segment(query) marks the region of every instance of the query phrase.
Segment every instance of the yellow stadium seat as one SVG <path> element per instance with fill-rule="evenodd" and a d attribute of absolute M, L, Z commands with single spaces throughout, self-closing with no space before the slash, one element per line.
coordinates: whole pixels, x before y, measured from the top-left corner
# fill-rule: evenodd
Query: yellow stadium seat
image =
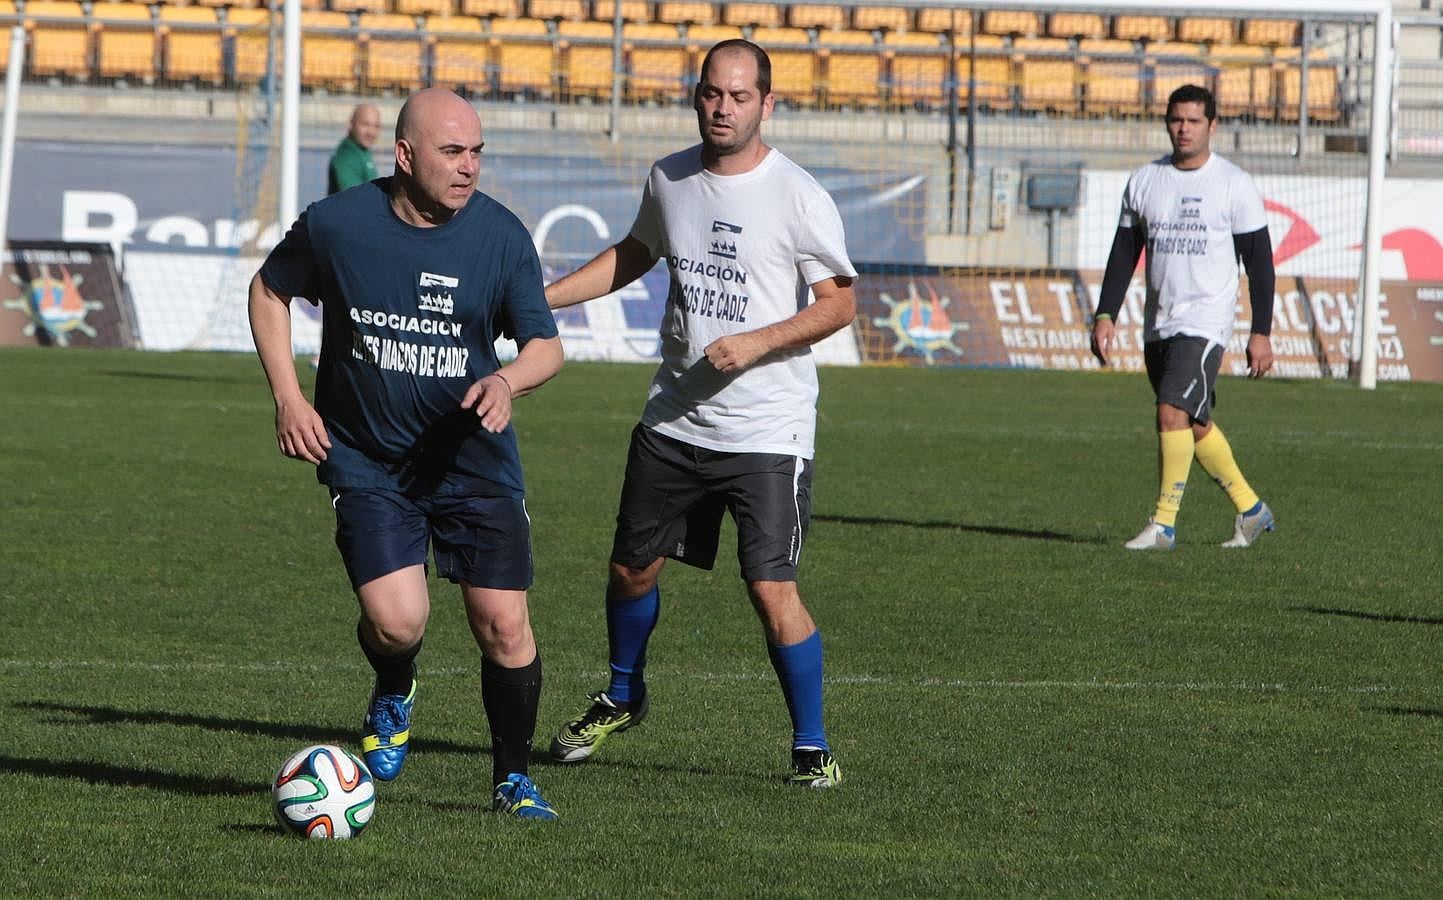
<path fill-rule="evenodd" d="M 638 2 L 638 0 L 622 0 L 620 7 L 623 22 L 632 22 L 647 23 L 653 21 L 652 3 L 646 2 Z M 592 7 L 592 19 L 597 21 L 614 22 L 616 11 L 616 3 L 611 0 L 596 0 Z"/>
<path fill-rule="evenodd" d="M 996 35 L 978 34 L 959 42 L 956 60 L 959 98 L 965 104 L 971 96 L 981 106 L 993 109 L 1005 109 L 1012 107 L 1012 89 L 1016 80 L 1013 74 L 1011 56 L 1005 49 L 1004 39 Z M 975 60 L 970 51 L 974 47 L 976 51 Z"/>
<path fill-rule="evenodd" d="M 26 27 L 31 30 L 30 69 L 34 75 L 61 75 L 85 79 L 90 75 L 89 54 L 89 32 L 80 3 L 69 0 L 29 0 L 25 9 Z"/>
<path fill-rule="evenodd" d="M 1309 52 L 1308 89 L 1308 116 L 1310 121 L 1335 121 L 1340 117 L 1337 67 L 1324 49 L 1315 49 Z M 1281 103 L 1280 116 L 1285 121 L 1296 122 L 1300 116 L 1302 74 L 1300 62 L 1301 50 L 1296 47 L 1280 47 L 1275 52 L 1275 56 L 1283 65 L 1281 76 Z"/>
<path fill-rule="evenodd" d="M 259 0 L 235 0 L 231 2 L 227 0 L 194 0 L 196 5 L 215 7 L 224 7 L 230 10 L 239 9 L 264 8 L 264 4 Z M 302 0 L 302 8 L 324 8 L 324 0 Z M 279 8 L 276 13 L 280 14 Z"/>
<path fill-rule="evenodd" d="M 1298 43 L 1300 31 L 1300 22 L 1293 20 L 1271 19 L 1249 19 L 1244 21 L 1241 39 L 1243 43 L 1266 46 L 1292 46 Z"/>
<path fill-rule="evenodd" d="M 218 86 L 225 80 L 222 65 L 222 31 L 214 8 L 199 6 L 162 6 L 158 12 L 162 35 L 165 77 L 174 80 L 195 79 Z"/>
<path fill-rule="evenodd" d="M 561 66 L 563 90 L 570 95 L 600 96 L 609 94 L 613 79 L 613 27 L 611 23 L 588 21 L 563 21 L 558 22 L 559 45 L 565 62 Z"/>
<path fill-rule="evenodd" d="M 824 31 L 818 32 L 818 43 L 826 63 L 826 77 L 823 84 L 825 100 L 829 105 L 858 104 L 872 106 L 880 104 L 882 97 L 882 59 L 871 32 L 851 30 Z"/>
<path fill-rule="evenodd" d="M 1030 36 L 1039 34 L 1041 30 L 1039 14 L 1030 12 L 1007 10 L 990 10 L 983 13 L 981 32 L 995 35 L 1017 35 Z"/>
<path fill-rule="evenodd" d="M 373 89 L 393 87 L 408 91 L 423 87 L 422 71 L 424 56 L 424 36 L 416 30 L 415 17 L 408 15 L 384 13 L 363 13 L 358 19 L 358 27 L 366 48 L 364 69 L 366 86 Z"/>
<path fill-rule="evenodd" d="M 392 8 L 390 0 L 330 0 L 330 9 L 335 11 L 379 14 L 384 13 L 390 13 Z"/>
<path fill-rule="evenodd" d="M 632 23 L 623 26 L 623 39 L 626 50 L 628 77 L 626 87 L 628 95 L 637 99 L 661 97 L 672 100 L 684 98 L 687 93 L 687 52 L 680 42 L 676 26 L 662 23 Z M 649 45 L 645 42 L 672 42 L 671 46 Z"/>
<path fill-rule="evenodd" d="M 1235 40 L 1237 32 L 1237 21 L 1232 19 L 1204 17 L 1200 18 L 1184 18 L 1179 21 L 1177 27 L 1177 38 L 1178 42 L 1197 43 L 1231 43 Z"/>
<path fill-rule="evenodd" d="M 482 18 L 515 18 L 520 16 L 522 12 L 520 0 L 461 0 L 461 13 Z"/>
<path fill-rule="evenodd" d="M 776 28 L 782 24 L 781 8 L 775 4 L 741 2 L 743 3 L 722 3 L 723 23 L 728 25 Z"/>
<path fill-rule="evenodd" d="M 852 28 L 858 30 L 879 30 L 888 32 L 897 31 L 905 32 L 911 28 L 911 11 L 903 7 L 859 6 L 852 10 Z"/>
<path fill-rule="evenodd" d="M 351 30 L 350 16 L 343 12 L 310 10 L 301 12 L 301 81 L 303 85 L 352 92 L 357 86 L 357 37 Z"/>
<path fill-rule="evenodd" d="M 1113 20 L 1113 37 L 1120 40 L 1167 41 L 1172 39 L 1172 25 L 1167 17 L 1158 16 L 1117 15 Z"/>
<path fill-rule="evenodd" d="M 1147 45 L 1145 59 L 1150 87 L 1149 111 L 1160 114 L 1164 112 L 1168 95 L 1186 83 L 1207 87 L 1210 81 L 1208 68 L 1202 57 L 1205 49 L 1202 45 L 1177 42 L 1159 42 Z"/>
<path fill-rule="evenodd" d="M 811 48 L 808 33 L 803 29 L 776 27 L 757 27 L 752 34 L 752 40 L 767 51 L 772 61 L 772 92 L 779 99 L 809 104 L 816 100 L 816 58 Z"/>
<path fill-rule="evenodd" d="M 481 93 L 490 92 L 490 80 L 488 72 L 489 50 L 480 19 L 469 16 L 430 16 L 425 19 L 425 30 L 433 41 L 433 58 L 432 81 L 436 86 Z"/>
<path fill-rule="evenodd" d="M 574 21 L 580 21 L 586 19 L 586 11 L 582 0 L 530 0 L 528 7 L 528 14 L 531 18 L 547 20 Z"/>
<path fill-rule="evenodd" d="M 555 49 L 545 22 L 533 19 L 492 19 L 491 24 L 491 43 L 494 51 L 499 80 L 499 87 L 503 92 L 514 93 L 528 91 L 548 96 L 553 89 L 555 69 Z"/>
<path fill-rule="evenodd" d="M 98 2 L 92 8 L 92 19 L 96 34 L 97 71 L 104 78 L 138 78 L 148 83 L 154 80 L 156 74 L 155 55 L 158 34 L 148 7 L 139 3 L 121 2 Z"/>
<path fill-rule="evenodd" d="M 845 15 L 840 7 L 835 5 L 803 4 L 792 4 L 789 9 L 787 20 L 790 27 L 797 28 L 840 29 L 845 28 Z"/>
<path fill-rule="evenodd" d="M 660 2 L 656 9 L 656 22 L 670 24 L 711 24 L 717 21 L 716 10 L 714 4 L 702 2 Z"/>
<path fill-rule="evenodd" d="M 1060 38 L 1017 38 L 1013 45 L 1013 53 L 1019 64 L 1021 105 L 1024 109 L 1072 112 L 1078 109 L 1077 80 L 1077 68 L 1068 42 Z"/>
<path fill-rule="evenodd" d="M 1079 42 L 1078 51 L 1081 62 L 1085 65 L 1084 86 L 1084 103 L 1087 113 L 1108 113 L 1137 114 L 1143 111 L 1143 85 L 1141 60 L 1132 41 L 1109 39 L 1084 39 Z"/>
<path fill-rule="evenodd" d="M 1107 26 L 1102 16 L 1094 13 L 1080 13 L 1059 12 L 1050 14 L 1048 20 L 1048 36 L 1060 38 L 1104 38 L 1107 33 Z"/>
<path fill-rule="evenodd" d="M 972 13 L 967 9 L 927 7 L 916 11 L 916 28 L 920 31 L 944 33 L 951 31 L 959 35 L 971 34 L 972 26 Z"/>
<path fill-rule="evenodd" d="M 1209 66 L 1218 72 L 1215 94 L 1219 116 L 1236 116 L 1249 115 L 1262 119 L 1273 118 L 1272 66 L 1265 61 L 1268 55 L 1266 48 L 1252 45 L 1238 44 L 1215 48 L 1208 58 Z"/>
<path fill-rule="evenodd" d="M 255 84 L 266 74 L 268 49 L 270 12 L 264 8 L 237 8 L 228 10 L 224 32 L 232 42 L 234 63 L 233 76 L 238 83 Z M 277 12 L 275 24 L 277 49 L 280 45 L 282 22 L 282 16 Z M 276 64 L 279 75 L 279 57 Z"/>
<path fill-rule="evenodd" d="M 744 36 L 741 28 L 733 25 L 695 25 L 688 28 L 686 38 L 689 48 L 694 52 L 699 51 L 703 52 L 721 41 L 740 38 Z"/>
<path fill-rule="evenodd" d="M 940 105 L 946 101 L 945 83 L 948 59 L 946 48 L 937 34 L 917 32 L 887 32 L 884 36 L 884 46 L 890 61 L 890 98 L 895 103 L 906 105 L 915 104 Z"/>
<path fill-rule="evenodd" d="M 455 0 L 396 0 L 395 11 L 404 14 L 422 16 L 449 16 L 454 14 L 456 6 Z"/>

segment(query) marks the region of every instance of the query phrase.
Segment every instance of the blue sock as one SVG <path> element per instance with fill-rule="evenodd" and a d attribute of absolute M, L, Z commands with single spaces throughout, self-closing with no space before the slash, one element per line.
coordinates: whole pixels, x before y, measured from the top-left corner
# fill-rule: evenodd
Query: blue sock
<path fill-rule="evenodd" d="M 1262 501 L 1260 500 L 1250 508 L 1242 513 L 1245 516 L 1249 516 L 1256 515 L 1261 509 L 1262 505 Z"/>
<path fill-rule="evenodd" d="M 780 682 L 794 729 L 793 747 L 810 747 L 829 750 L 823 725 L 822 681 L 823 657 L 820 634 L 818 630 L 809 637 L 795 644 L 784 646 L 769 645 L 769 655 Z"/>
<path fill-rule="evenodd" d="M 639 699 L 646 693 L 643 676 L 647 643 L 659 617 L 659 586 L 654 586 L 650 591 L 636 599 L 615 598 L 608 592 L 606 607 L 609 643 L 609 657 L 611 677 L 606 693 L 616 703 L 629 703 L 634 698 Z"/>

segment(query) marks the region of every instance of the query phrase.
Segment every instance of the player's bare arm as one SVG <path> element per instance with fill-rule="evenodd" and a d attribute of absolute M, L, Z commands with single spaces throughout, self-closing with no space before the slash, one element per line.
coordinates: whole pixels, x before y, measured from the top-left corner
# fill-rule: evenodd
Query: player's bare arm
<path fill-rule="evenodd" d="M 711 343 L 705 350 L 707 358 L 718 371 L 729 374 L 744 371 L 770 352 L 782 349 L 809 346 L 829 336 L 852 322 L 856 313 L 856 300 L 851 278 L 836 276 L 811 285 L 815 302 L 789 318 L 757 330 L 722 337 Z"/>
<path fill-rule="evenodd" d="M 608 294 L 634 281 L 652 268 L 656 260 L 644 244 L 629 235 L 621 241 L 603 251 L 580 268 L 546 287 L 546 295 L 549 306 L 553 309 L 563 308 Z"/>
<path fill-rule="evenodd" d="M 513 399 L 534 391 L 560 371 L 563 360 L 563 351 L 560 337 L 531 339 L 521 348 L 515 360 L 497 371 L 481 378 L 469 387 L 461 402 L 461 408 L 473 410 L 487 431 L 498 433 L 505 429 L 511 417 Z"/>
<path fill-rule="evenodd" d="M 250 285 L 248 309 L 253 338 L 276 405 L 276 435 L 279 449 L 285 456 L 315 464 L 324 460 L 331 445 L 323 422 L 301 390 L 295 368 L 291 339 L 291 322 L 289 298 L 278 296 L 257 273 Z"/>

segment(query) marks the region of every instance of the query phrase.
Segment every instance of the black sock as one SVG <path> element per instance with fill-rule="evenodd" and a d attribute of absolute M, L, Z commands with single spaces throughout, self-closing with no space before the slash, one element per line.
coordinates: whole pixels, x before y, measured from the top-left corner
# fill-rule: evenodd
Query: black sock
<path fill-rule="evenodd" d="M 540 651 L 529 665 L 517 668 L 506 668 L 482 658 L 482 696 L 492 738 L 493 754 L 493 784 L 501 784 L 510 773 L 527 774 L 542 682 Z"/>
<path fill-rule="evenodd" d="M 361 624 L 357 625 L 357 638 L 363 652 L 376 674 L 377 690 L 379 694 L 397 694 L 404 697 L 410 693 L 415 673 L 414 663 L 422 642 L 418 640 L 413 646 L 395 655 L 383 655 L 369 645 L 365 639 Z"/>

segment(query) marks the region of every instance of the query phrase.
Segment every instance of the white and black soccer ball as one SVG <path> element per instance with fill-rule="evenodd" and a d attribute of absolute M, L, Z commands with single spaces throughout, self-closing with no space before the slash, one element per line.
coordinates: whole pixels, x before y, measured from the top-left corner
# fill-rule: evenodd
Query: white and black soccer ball
<path fill-rule="evenodd" d="M 375 801 L 375 785 L 371 774 L 361 759 L 340 747 L 332 745 L 313 745 L 300 750 L 287 759 L 274 778 L 272 786 L 273 809 L 279 823 L 289 831 L 303 837 L 318 839 L 348 839 L 358 835 L 372 819 Z"/>

